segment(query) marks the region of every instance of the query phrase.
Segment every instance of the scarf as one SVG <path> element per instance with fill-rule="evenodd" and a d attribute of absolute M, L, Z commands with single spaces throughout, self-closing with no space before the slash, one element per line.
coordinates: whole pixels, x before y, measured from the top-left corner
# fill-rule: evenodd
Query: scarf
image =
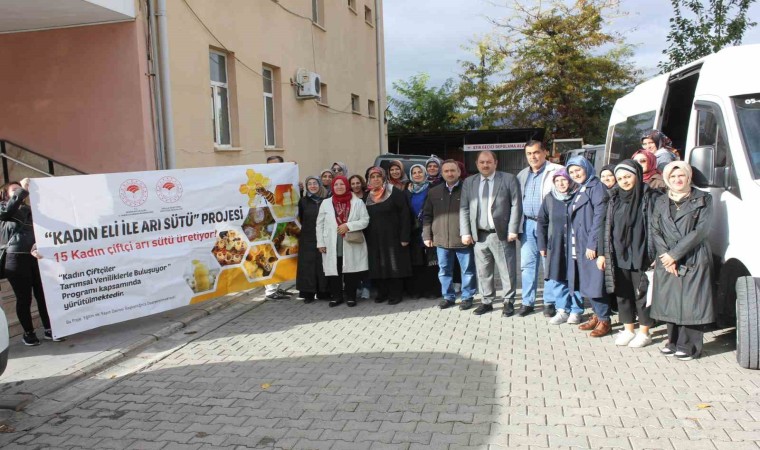
<path fill-rule="evenodd" d="M 426 190 L 429 186 L 431 182 L 429 176 L 421 182 L 416 182 L 413 180 L 412 173 L 413 169 L 416 167 L 420 168 L 426 174 L 425 167 L 420 164 L 414 164 L 410 169 L 409 173 L 409 177 L 411 181 L 409 188 L 410 191 L 415 194 L 420 193 Z"/>
<path fill-rule="evenodd" d="M 692 169 L 689 164 L 683 161 L 673 161 L 666 166 L 663 171 L 663 175 L 664 181 L 668 189 L 667 193 L 669 198 L 676 202 L 680 202 L 686 198 L 691 194 L 692 186 Z M 676 190 L 670 183 L 669 178 L 675 169 L 680 169 L 686 174 L 687 178 L 686 184 L 684 186 L 681 190 Z"/>
<path fill-rule="evenodd" d="M 570 167 L 574 166 L 578 166 L 584 169 L 586 176 L 583 182 L 579 183 L 584 186 L 585 186 L 592 180 L 596 177 L 594 169 L 589 160 L 585 156 L 581 155 L 577 155 L 570 158 L 566 165 L 567 170 L 569 171 Z"/>
<path fill-rule="evenodd" d="M 327 195 L 327 192 L 325 188 L 322 184 L 320 179 L 315 176 L 307 176 L 304 181 L 305 197 L 317 203 L 321 202 Z M 316 180 L 320 189 L 316 193 L 311 193 L 307 187 L 309 180 Z"/>
<path fill-rule="evenodd" d="M 349 175 L 347 166 L 345 163 L 339 161 L 333 162 L 331 166 L 331 172 L 333 167 L 336 165 L 340 166 L 343 171 L 343 176 L 348 177 Z M 335 172 L 332 173 L 335 174 Z"/>
<path fill-rule="evenodd" d="M 333 175 L 333 173 L 331 169 L 324 169 L 320 174 L 320 185 L 321 183 L 325 189 L 328 197 L 332 194 L 331 187 L 332 189 L 332 182 L 329 187 L 324 185 L 321 180 L 322 175 L 326 173 L 331 173 L 329 174 Z"/>
<path fill-rule="evenodd" d="M 676 158 L 680 159 L 680 154 L 677 149 L 673 148 L 672 140 L 660 131 L 656 130 L 651 130 L 645 134 L 641 137 L 641 141 L 647 138 L 652 139 L 656 146 L 658 151 L 663 150 L 674 154 Z"/>
<path fill-rule="evenodd" d="M 639 155 L 645 155 L 647 162 L 647 171 L 643 173 L 643 181 L 648 184 L 652 178 L 656 175 L 660 173 L 657 169 L 657 160 L 655 154 L 646 150 L 640 150 L 633 154 L 632 159 Z"/>
<path fill-rule="evenodd" d="M 614 180 L 614 172 L 615 164 L 610 164 L 603 166 L 600 172 L 600 177 L 606 171 L 608 171 L 612 173 Z M 615 184 L 611 187 L 606 189 L 609 189 L 607 190 L 614 188 L 616 185 L 616 181 L 615 179 Z"/>
<path fill-rule="evenodd" d="M 347 178 L 343 176 L 338 176 L 334 178 L 331 187 L 333 192 L 332 201 L 335 212 L 336 220 L 338 225 L 346 223 L 348 219 L 350 211 L 350 203 L 353 196 L 350 190 Z M 345 188 L 345 192 L 339 195 L 335 193 L 334 186 L 337 181 L 343 181 Z"/>
<path fill-rule="evenodd" d="M 562 202 L 567 202 L 574 196 L 578 189 L 578 185 L 573 181 L 567 172 L 565 168 L 560 168 L 554 172 L 552 180 L 556 179 L 558 177 L 562 177 L 566 179 L 569 183 L 568 190 L 564 193 L 558 191 L 557 187 L 553 183 L 551 193 L 554 198 Z"/>
<path fill-rule="evenodd" d="M 427 159 L 423 168 L 423 171 L 427 174 L 427 179 L 430 183 L 434 183 L 442 179 L 441 169 L 442 163 L 440 159 L 432 155 L 431 158 Z M 438 168 L 438 174 L 434 176 L 428 174 L 427 168 L 431 163 L 436 165 Z M 411 175 L 411 169 L 410 172 Z"/>
<path fill-rule="evenodd" d="M 404 172 L 403 164 L 398 160 L 390 161 L 388 173 L 386 180 L 395 187 L 402 190 L 405 188 L 409 181 L 406 177 L 406 175 Z M 390 168 L 394 166 L 399 168 L 401 172 L 401 178 L 397 179 L 392 178 L 390 174 Z"/>
<path fill-rule="evenodd" d="M 634 235 L 641 237 L 644 232 L 643 221 L 640 217 L 641 213 L 641 203 L 644 190 L 644 186 L 642 168 L 638 163 L 631 159 L 627 159 L 619 163 L 615 168 L 615 176 L 619 173 L 626 172 L 633 174 L 636 178 L 635 185 L 628 191 L 622 189 L 619 184 L 616 194 L 619 201 L 613 206 L 614 210 L 613 214 L 614 220 L 612 225 L 614 238 L 618 241 L 623 244 L 623 259 L 627 261 Z"/>
<path fill-rule="evenodd" d="M 382 203 L 390 197 L 393 188 L 392 184 L 388 183 L 385 171 L 380 167 L 376 166 L 369 169 L 368 172 L 368 180 L 374 172 L 380 174 L 383 179 L 383 183 L 378 187 L 369 189 L 366 204 L 369 206 L 376 204 Z"/>

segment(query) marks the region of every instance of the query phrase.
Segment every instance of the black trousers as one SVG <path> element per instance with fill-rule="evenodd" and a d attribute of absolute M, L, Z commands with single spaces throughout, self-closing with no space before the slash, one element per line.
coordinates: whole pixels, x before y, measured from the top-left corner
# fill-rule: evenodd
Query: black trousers
<path fill-rule="evenodd" d="M 642 277 L 646 277 L 645 273 L 635 270 L 623 269 L 615 267 L 615 293 L 617 297 L 618 310 L 620 321 L 624 324 L 633 324 L 638 316 L 639 325 L 650 327 L 654 325 L 654 321 L 650 316 L 650 311 L 651 307 L 646 307 L 646 291 L 639 293 L 638 291 L 642 281 Z"/>
<path fill-rule="evenodd" d="M 404 283 L 404 278 L 391 278 L 389 279 L 373 279 L 372 284 L 377 288 L 377 298 L 381 299 L 398 300 L 402 299 Z"/>
<path fill-rule="evenodd" d="M 679 325 L 672 323 L 667 323 L 667 332 L 669 341 L 668 346 L 671 350 L 680 352 L 697 357 L 701 355 L 703 348 L 704 325 Z"/>
<path fill-rule="evenodd" d="M 332 299 L 340 301 L 345 300 L 356 300 L 356 292 L 361 280 L 365 277 L 366 273 L 365 271 L 352 273 L 343 273 L 342 268 L 342 257 L 337 257 L 337 264 L 338 276 L 326 276 Z M 345 293 L 344 290 L 344 284 L 345 286 Z"/>
<path fill-rule="evenodd" d="M 5 270 L 6 276 L 16 296 L 16 314 L 26 334 L 34 331 L 31 309 L 32 293 L 36 299 L 39 315 L 45 329 L 50 329 L 50 322 L 46 305 L 37 259 L 29 254 L 15 253 L 7 253 L 6 258 Z"/>
<path fill-rule="evenodd" d="M 441 286 L 438 277 L 438 266 L 433 266 L 421 265 L 419 266 L 412 266 L 412 276 L 405 279 L 406 290 L 410 295 L 417 296 L 431 296 L 435 298 L 439 297 L 441 293 Z"/>

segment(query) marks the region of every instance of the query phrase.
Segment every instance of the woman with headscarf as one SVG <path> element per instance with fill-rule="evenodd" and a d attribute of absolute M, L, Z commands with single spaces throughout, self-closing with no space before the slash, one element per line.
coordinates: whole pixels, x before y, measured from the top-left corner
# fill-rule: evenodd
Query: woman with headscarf
<path fill-rule="evenodd" d="M 712 293 L 712 254 L 708 239 L 713 209 L 712 196 L 708 193 L 692 187 L 692 169 L 686 162 L 678 161 L 668 164 L 663 171 L 664 180 L 668 188 L 667 193 L 656 200 L 651 226 L 652 237 L 656 252 L 652 309 L 651 314 L 653 318 L 667 323 L 668 344 L 659 351 L 666 355 L 673 355 L 682 360 L 691 360 L 701 356 L 703 345 L 703 330 L 705 325 L 715 321 Z"/>
<path fill-rule="evenodd" d="M 317 248 L 317 236 L 316 231 L 318 214 L 322 203 L 327 194 L 319 178 L 313 176 L 309 176 L 304 180 L 305 194 L 298 202 L 298 218 L 301 225 L 301 232 L 299 236 L 299 249 L 298 253 L 296 287 L 305 303 L 312 303 L 316 297 L 321 299 L 329 297 L 328 283 L 322 266 L 320 253 Z"/>
<path fill-rule="evenodd" d="M 664 192 L 666 186 L 660 172 L 657 168 L 657 159 L 654 153 L 644 150 L 640 150 L 633 154 L 632 159 L 642 167 L 643 175 L 643 181 L 651 188 L 660 190 Z"/>
<path fill-rule="evenodd" d="M 667 164 L 680 158 L 677 150 L 672 147 L 672 140 L 659 130 L 651 130 L 642 136 L 641 140 L 642 148 L 654 154 L 656 158 L 656 169 L 662 171 Z"/>
<path fill-rule="evenodd" d="M 333 307 L 345 302 L 350 307 L 356 306 L 356 293 L 360 280 L 368 268 L 367 261 L 368 257 L 367 246 L 363 232 L 370 220 L 364 202 L 351 193 L 347 178 L 343 176 L 336 176 L 332 185 L 333 196 L 321 204 L 317 220 L 317 246 L 322 255 L 323 268 L 328 281 L 332 298 L 328 306 Z"/>
<path fill-rule="evenodd" d="M 415 164 L 410 169 L 410 177 L 411 181 L 407 193 L 409 200 L 412 217 L 412 226 L 410 247 L 410 255 L 412 270 L 412 276 L 407 279 L 407 292 L 415 299 L 423 297 L 434 299 L 440 297 L 441 289 L 437 274 L 438 270 L 435 257 L 436 248 L 429 248 L 425 246 L 422 237 L 422 224 L 423 208 L 432 184 L 428 179 L 425 167 L 420 164 Z"/>
<path fill-rule="evenodd" d="M 369 256 L 369 274 L 377 291 L 376 304 L 388 300 L 389 304 L 394 305 L 402 302 L 403 286 L 403 279 L 411 275 L 411 268 L 408 245 L 410 241 L 411 215 L 406 194 L 389 183 L 384 170 L 379 167 L 373 167 L 369 172 L 368 180 L 369 190 L 366 201 L 370 222 L 366 232 Z"/>
<path fill-rule="evenodd" d="M 615 345 L 639 348 L 650 345 L 652 341 L 648 330 L 655 324 L 650 315 L 650 308 L 646 305 L 649 280 L 645 273 L 651 265 L 654 256 L 649 244 L 650 240 L 649 225 L 651 221 L 654 202 L 661 192 L 653 189 L 643 181 L 643 169 L 637 162 L 627 159 L 618 164 L 615 169 L 618 188 L 610 191 L 602 226 L 602 253 L 597 260 L 597 267 L 605 272 L 605 283 L 607 292 L 616 295 L 620 320 L 624 325 L 624 329 L 619 332 L 615 340 Z M 634 332 L 637 316 L 640 325 L 638 334 Z"/>
<path fill-rule="evenodd" d="M 427 181 L 430 183 L 430 187 L 434 187 L 442 182 L 441 169 L 442 162 L 439 158 L 435 156 L 431 156 L 425 163 L 425 173 Z"/>
<path fill-rule="evenodd" d="M 538 225 L 536 231 L 538 248 L 545 262 L 544 272 L 546 280 L 553 281 L 544 285 L 544 298 L 555 301 L 556 313 L 548 323 L 555 325 L 559 325 L 563 323 L 580 324 L 584 308 L 582 296 L 578 290 L 570 291 L 568 286 L 567 275 L 567 261 L 566 228 L 568 221 L 568 207 L 579 187 L 570 177 L 564 167 L 553 172 L 553 184 L 552 191 L 544 197 L 537 219 Z"/>
<path fill-rule="evenodd" d="M 344 163 L 339 161 L 335 161 L 331 166 L 331 170 L 333 174 L 335 177 L 340 176 L 344 176 L 348 178 L 349 176 L 347 165 Z"/>
<path fill-rule="evenodd" d="M 331 187 L 332 189 L 332 183 L 334 176 L 332 169 L 324 169 L 320 174 L 320 179 L 321 183 L 326 191 L 328 197 L 332 195 Z"/>
<path fill-rule="evenodd" d="M 388 181 L 392 185 L 397 189 L 403 192 L 408 187 L 409 181 L 404 171 L 403 163 L 398 160 L 394 160 L 389 163 L 388 176 Z"/>
<path fill-rule="evenodd" d="M 614 173 L 615 164 L 610 164 L 603 166 L 600 172 L 599 176 L 600 180 L 605 186 L 609 190 L 616 186 L 617 181 L 616 181 Z"/>
<path fill-rule="evenodd" d="M 600 229 L 604 212 L 607 190 L 600 180 L 595 176 L 594 169 L 588 159 L 580 154 L 571 158 L 567 164 L 567 170 L 572 180 L 580 186 L 569 206 L 569 221 L 567 229 L 567 250 L 568 286 L 571 292 L 580 291 L 582 295 L 590 300 L 594 314 L 587 322 L 579 326 L 580 330 L 591 331 L 590 337 L 601 337 L 607 335 L 611 330 L 609 301 L 605 296 L 603 271 L 599 270 L 596 264 L 596 260 L 601 248 L 599 241 Z"/>

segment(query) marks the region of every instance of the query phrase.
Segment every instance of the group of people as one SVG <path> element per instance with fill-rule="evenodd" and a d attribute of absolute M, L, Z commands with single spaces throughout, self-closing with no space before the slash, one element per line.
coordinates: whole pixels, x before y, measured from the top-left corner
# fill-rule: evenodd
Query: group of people
<path fill-rule="evenodd" d="M 467 177 L 461 162 L 432 158 L 405 171 L 401 161 L 392 161 L 387 172 L 382 167 L 369 167 L 365 175 L 349 174 L 347 166 L 338 161 L 318 176 L 306 177 L 298 214 L 302 226 L 296 287 L 307 304 L 317 299 L 329 299 L 329 306 L 356 306 L 358 298 L 368 298 L 371 286 L 377 291 L 375 302 L 401 303 L 403 296 L 441 298 L 440 309 L 452 308 L 460 297 L 459 308 L 481 316 L 494 310 L 497 274 L 502 284 L 502 315 L 526 317 L 534 312 L 540 272 L 544 277 L 543 313 L 552 325 L 574 324 L 594 338 L 611 334 L 611 316 L 616 310 L 624 327 L 614 339 L 614 345 L 638 348 L 652 344 L 651 329 L 659 321 L 667 324 L 667 341 L 659 351 L 685 361 L 699 357 L 702 351 L 703 327 L 715 321 L 712 306 L 712 258 L 707 238 L 712 211 L 711 195 L 693 187 L 691 166 L 681 161 L 662 132 L 654 130 L 641 138 L 642 148 L 629 159 L 604 167 L 598 177 L 591 163 L 583 156 L 572 157 L 564 166 L 547 161 L 548 153 L 541 141 L 530 141 L 524 146 L 528 166 L 516 175 L 497 170 L 497 155 L 487 150 L 477 154 L 477 174 Z M 520 245 L 522 296 L 520 308 L 516 310 L 517 241 Z M 584 322 L 585 300 L 589 302 L 594 313 Z M 476 308 L 475 294 L 482 296 Z"/>

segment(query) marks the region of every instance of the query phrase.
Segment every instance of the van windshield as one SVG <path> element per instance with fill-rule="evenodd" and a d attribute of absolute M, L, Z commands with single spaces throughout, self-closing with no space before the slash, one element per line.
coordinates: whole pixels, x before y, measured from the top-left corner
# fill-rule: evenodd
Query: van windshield
<path fill-rule="evenodd" d="M 733 99 L 742 136 L 743 140 L 749 159 L 754 179 L 760 179 L 760 94 L 755 94 L 746 96 L 734 97 Z"/>

